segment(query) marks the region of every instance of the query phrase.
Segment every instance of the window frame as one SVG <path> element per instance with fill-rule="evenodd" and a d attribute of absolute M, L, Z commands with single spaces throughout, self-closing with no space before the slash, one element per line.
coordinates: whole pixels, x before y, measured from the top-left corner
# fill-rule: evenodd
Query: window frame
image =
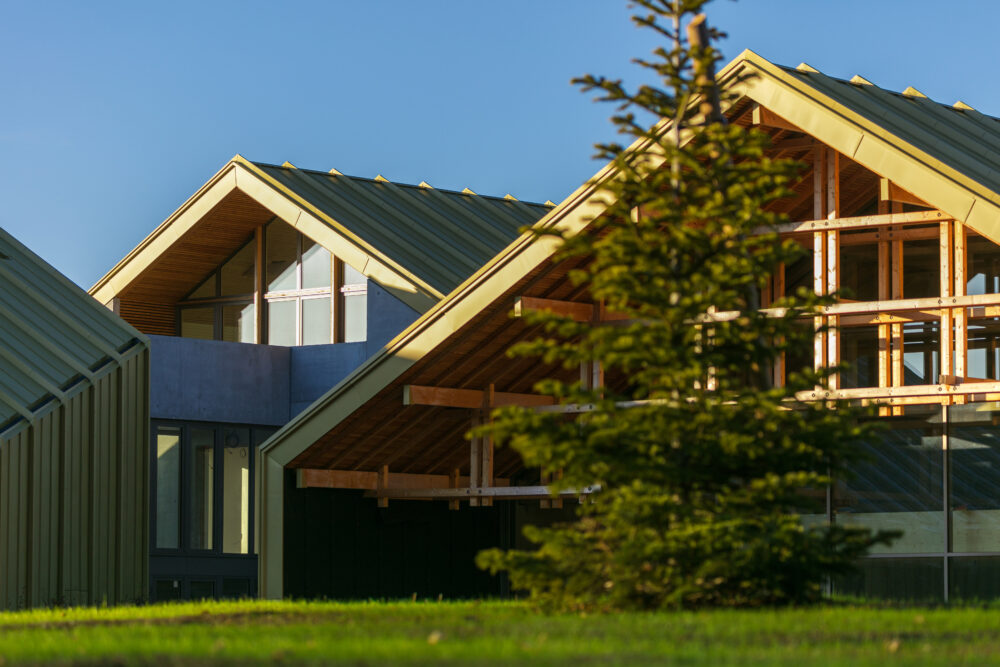
<path fill-rule="evenodd" d="M 254 556 L 256 543 L 255 518 L 256 488 L 252 481 L 255 477 L 257 461 L 257 449 L 278 428 L 272 425 L 234 424 L 211 422 L 185 421 L 154 419 L 151 423 L 150 452 L 150 517 L 149 540 L 150 556 L 170 556 L 244 558 Z M 226 430 L 245 429 L 249 432 L 248 502 L 247 553 L 224 552 L 224 476 L 223 465 Z M 157 435 L 160 428 L 180 429 L 180 470 L 179 491 L 180 495 L 178 525 L 179 534 L 178 547 L 160 547 L 156 544 L 158 517 L 157 494 Z M 191 434 L 192 429 L 211 429 L 213 433 L 213 450 L 212 549 L 192 549 L 191 529 L 194 516 L 193 478 L 189 469 L 194 455 Z"/>

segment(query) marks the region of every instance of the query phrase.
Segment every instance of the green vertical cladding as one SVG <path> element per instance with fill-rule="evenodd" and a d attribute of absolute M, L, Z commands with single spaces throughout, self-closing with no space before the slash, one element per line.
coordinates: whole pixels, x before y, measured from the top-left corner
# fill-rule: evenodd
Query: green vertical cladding
<path fill-rule="evenodd" d="M 148 550 L 149 340 L 0 228 L 0 608 L 9 609 L 58 605 L 139 602 L 145 599 L 148 583 Z"/>
<path fill-rule="evenodd" d="M 0 604 L 5 610 L 66 605 L 135 603 L 146 600 L 148 571 L 148 456 L 149 438 L 148 389 L 148 347 L 140 344 L 124 354 L 120 362 L 107 364 L 91 383 L 81 383 L 61 401 L 54 401 L 32 420 L 6 432 L 0 440 Z"/>

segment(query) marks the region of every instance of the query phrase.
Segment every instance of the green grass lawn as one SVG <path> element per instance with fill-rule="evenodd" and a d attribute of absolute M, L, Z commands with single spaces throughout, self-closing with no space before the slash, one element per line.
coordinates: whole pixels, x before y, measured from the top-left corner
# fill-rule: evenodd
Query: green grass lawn
<path fill-rule="evenodd" d="M 77 608 L 0 614 L 0 655 L 5 663 L 79 664 L 83 663 L 158 664 L 335 663 L 357 665 L 523 664 L 830 665 L 1000 664 L 1000 610 L 971 608 L 895 609 L 837 606 L 803 610 L 771 610 L 595 615 L 543 615 L 519 603 L 489 602 L 322 603 L 246 601 L 173 604 L 105 609 Z"/>

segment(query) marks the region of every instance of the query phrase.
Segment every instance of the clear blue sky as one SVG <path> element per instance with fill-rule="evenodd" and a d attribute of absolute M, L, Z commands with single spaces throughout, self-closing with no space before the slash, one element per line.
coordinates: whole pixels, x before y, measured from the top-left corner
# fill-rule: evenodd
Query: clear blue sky
<path fill-rule="evenodd" d="M 606 121 L 610 108 L 595 104 L 568 84 L 570 78 L 587 72 L 631 77 L 630 57 L 646 55 L 655 42 L 631 26 L 625 0 L 428 0 L 316 1 L 28 2 L 0 1 L 0 224 L 80 285 L 88 288 L 237 152 L 251 159 L 373 177 L 379 173 L 396 182 L 427 182 L 440 187 L 558 202 L 597 170 L 590 145 L 613 136 Z M 721 48 L 729 59 L 747 47 L 780 64 L 806 62 L 834 77 L 864 76 L 882 87 L 900 90 L 911 84 L 939 102 L 965 101 L 987 114 L 1000 115 L 996 46 L 1000 4 L 994 0 L 958 0 L 945 4 L 924 0 L 715 0 L 709 7 L 709 20 L 731 35 Z"/>

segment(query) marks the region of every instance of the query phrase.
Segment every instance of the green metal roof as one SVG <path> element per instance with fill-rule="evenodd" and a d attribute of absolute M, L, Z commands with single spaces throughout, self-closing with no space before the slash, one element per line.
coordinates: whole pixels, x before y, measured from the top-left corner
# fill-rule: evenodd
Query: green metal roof
<path fill-rule="evenodd" d="M 879 87 L 858 76 L 849 81 L 831 77 L 803 64 L 800 68 L 779 67 L 787 74 L 880 126 L 893 136 L 928 154 L 990 189 L 1000 192 L 1000 120 L 980 113 L 962 102 L 951 105 L 935 102 L 911 87 L 902 92 L 890 91 Z"/>
<path fill-rule="evenodd" d="M 130 326 L 0 228 L 0 434 L 19 420 L 32 421 L 35 413 L 53 399 L 61 400 L 67 391 L 81 381 L 91 380 L 98 369 L 110 361 L 120 361 L 124 352 L 137 344 L 148 345 L 147 338 Z"/>
<path fill-rule="evenodd" d="M 369 179 L 324 172 L 254 162 L 253 164 L 283 186 L 350 230 L 385 255 L 443 294 L 451 291 L 517 237 L 520 228 L 532 225 L 552 208 L 548 205 L 522 202 L 512 198 L 481 196 L 468 191 L 462 192 L 436 189 L 425 184 L 419 186 L 396 184 L 381 178 Z"/>

